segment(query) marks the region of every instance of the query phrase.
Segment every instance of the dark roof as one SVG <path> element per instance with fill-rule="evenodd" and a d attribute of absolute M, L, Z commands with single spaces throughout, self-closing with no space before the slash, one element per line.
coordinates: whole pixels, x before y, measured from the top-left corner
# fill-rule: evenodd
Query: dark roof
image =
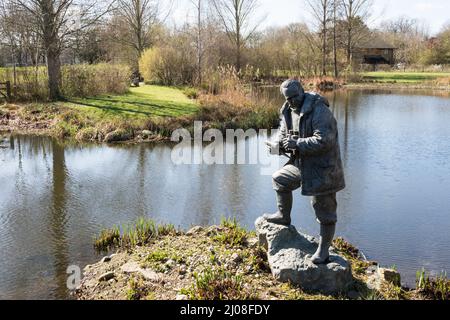
<path fill-rule="evenodd" d="M 369 49 L 396 49 L 396 48 L 379 37 L 380 36 L 373 35 L 367 38 L 366 38 L 359 42 L 356 46 L 356 48 Z"/>

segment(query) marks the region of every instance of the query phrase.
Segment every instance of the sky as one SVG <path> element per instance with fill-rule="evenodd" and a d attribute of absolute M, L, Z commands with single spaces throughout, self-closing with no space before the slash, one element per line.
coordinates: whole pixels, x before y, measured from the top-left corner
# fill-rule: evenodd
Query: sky
<path fill-rule="evenodd" d="M 377 27 L 382 21 L 403 16 L 417 19 L 429 26 L 430 35 L 437 34 L 445 24 L 450 23 L 450 0 L 373 0 L 373 13 L 369 23 L 369 27 Z M 275 26 L 283 26 L 295 22 L 308 22 L 309 15 L 305 7 L 305 0 L 260 0 L 260 6 L 259 10 L 260 15 L 267 15 L 260 27 Z M 191 8 L 190 0 L 175 0 L 174 10 L 172 16 L 173 22 L 177 23 L 186 20 L 186 16 L 193 15 L 194 11 Z"/>

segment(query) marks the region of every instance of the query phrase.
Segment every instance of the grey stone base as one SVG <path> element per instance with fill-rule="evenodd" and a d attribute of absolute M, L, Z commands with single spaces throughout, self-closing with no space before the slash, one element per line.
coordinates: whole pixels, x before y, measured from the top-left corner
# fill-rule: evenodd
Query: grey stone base
<path fill-rule="evenodd" d="M 330 261 L 328 264 L 318 265 L 313 264 L 310 259 L 315 252 L 318 246 L 318 241 L 313 237 L 299 233 L 293 225 L 288 227 L 269 223 L 263 218 L 258 218 L 255 223 L 256 229 L 260 243 L 267 249 L 269 264 L 273 275 L 275 279 L 281 282 L 289 282 L 293 284 L 298 285 L 303 289 L 309 291 L 314 291 L 326 294 L 335 294 L 348 291 L 347 290 L 353 281 L 350 264 L 346 259 L 339 255 L 331 248 L 330 253 Z"/>

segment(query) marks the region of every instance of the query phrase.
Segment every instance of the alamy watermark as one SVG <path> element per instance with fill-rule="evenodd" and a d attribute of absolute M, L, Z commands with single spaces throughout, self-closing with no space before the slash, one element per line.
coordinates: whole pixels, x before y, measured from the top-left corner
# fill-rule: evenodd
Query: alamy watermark
<path fill-rule="evenodd" d="M 66 283 L 67 288 L 72 291 L 77 289 L 80 287 L 81 283 L 81 270 L 79 266 L 75 265 L 69 265 L 66 270 L 66 274 L 68 274 L 67 280 Z"/>
<path fill-rule="evenodd" d="M 253 129 L 249 129 L 245 131 L 242 129 L 227 129 L 224 134 L 219 129 L 208 129 L 203 134 L 203 123 L 200 121 L 195 121 L 193 135 L 186 129 L 181 128 L 173 131 L 170 141 L 179 143 L 172 149 L 171 156 L 171 160 L 174 165 L 199 165 L 203 164 L 210 165 L 259 165 L 261 175 L 270 175 L 280 167 L 280 157 L 272 156 L 268 152 L 266 143 L 272 135 L 278 135 L 278 129 L 271 130 L 269 135 L 269 130 L 261 129 L 257 131 Z"/>

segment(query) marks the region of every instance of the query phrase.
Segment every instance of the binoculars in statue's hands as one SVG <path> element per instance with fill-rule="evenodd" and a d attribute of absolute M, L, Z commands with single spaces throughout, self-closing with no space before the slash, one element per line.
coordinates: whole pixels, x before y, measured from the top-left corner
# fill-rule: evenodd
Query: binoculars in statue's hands
<path fill-rule="evenodd" d="M 285 138 L 280 141 L 276 142 L 274 142 L 266 141 L 266 145 L 268 146 L 269 153 L 273 155 L 284 155 L 291 154 L 295 155 L 296 151 L 292 150 L 286 150 L 283 145 L 283 142 L 287 139 L 298 140 L 300 135 L 299 136 L 299 132 L 291 130 L 289 130 L 289 131 Z"/>

